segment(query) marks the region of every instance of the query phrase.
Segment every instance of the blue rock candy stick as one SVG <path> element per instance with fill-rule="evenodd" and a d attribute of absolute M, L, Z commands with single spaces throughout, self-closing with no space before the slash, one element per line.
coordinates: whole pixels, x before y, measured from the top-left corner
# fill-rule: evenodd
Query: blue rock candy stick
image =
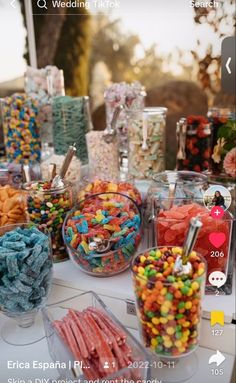
<path fill-rule="evenodd" d="M 32 288 L 23 284 L 19 279 L 16 279 L 14 282 L 14 286 L 21 292 L 29 294 L 32 292 Z"/>
<path fill-rule="evenodd" d="M 32 265 L 35 259 L 42 251 L 42 246 L 38 244 L 35 244 L 34 249 L 33 247 L 32 252 L 31 254 L 26 261 L 26 262 L 28 265 Z"/>
<path fill-rule="evenodd" d="M 19 280 L 23 283 L 28 286 L 32 286 L 35 281 L 35 279 L 23 273 L 20 273 L 19 276 Z"/>
<path fill-rule="evenodd" d="M 17 261 L 17 257 L 14 255 L 8 255 L 6 258 L 6 263 L 8 271 L 8 275 L 9 277 L 13 277 L 19 274 L 19 270 Z"/>
<path fill-rule="evenodd" d="M 11 242 L 10 239 L 11 239 L 9 236 L 8 241 L 3 241 L 3 244 L 2 244 L 6 249 L 10 249 L 15 251 L 19 251 L 24 250 L 26 246 L 24 242 L 20 241 L 21 242 Z"/>
<path fill-rule="evenodd" d="M 18 288 L 16 288 L 8 278 L 7 275 L 4 275 L 1 279 L 1 281 L 6 288 L 7 288 L 14 293 L 18 293 L 19 292 Z"/>
<path fill-rule="evenodd" d="M 48 258 L 48 254 L 45 252 L 43 252 L 39 254 L 35 259 L 31 267 L 32 270 L 36 272 L 41 269 L 41 268 L 45 262 Z"/>

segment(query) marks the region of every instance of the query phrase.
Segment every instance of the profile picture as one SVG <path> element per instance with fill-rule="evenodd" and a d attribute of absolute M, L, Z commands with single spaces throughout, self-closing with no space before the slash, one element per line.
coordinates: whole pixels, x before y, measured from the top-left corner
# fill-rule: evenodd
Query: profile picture
<path fill-rule="evenodd" d="M 213 207 L 218 206 L 226 210 L 230 207 L 232 199 L 231 196 L 230 192 L 224 187 L 220 185 L 214 185 L 207 189 L 205 193 L 204 194 L 204 203 L 207 209 L 211 210 Z"/>

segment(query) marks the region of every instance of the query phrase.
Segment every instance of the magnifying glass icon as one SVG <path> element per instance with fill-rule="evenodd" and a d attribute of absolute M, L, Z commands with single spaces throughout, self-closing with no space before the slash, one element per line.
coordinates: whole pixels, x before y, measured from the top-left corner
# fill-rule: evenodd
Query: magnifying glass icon
<path fill-rule="evenodd" d="M 47 9 L 47 4 L 46 0 L 38 0 L 37 2 L 37 6 L 40 8 L 44 8 Z"/>

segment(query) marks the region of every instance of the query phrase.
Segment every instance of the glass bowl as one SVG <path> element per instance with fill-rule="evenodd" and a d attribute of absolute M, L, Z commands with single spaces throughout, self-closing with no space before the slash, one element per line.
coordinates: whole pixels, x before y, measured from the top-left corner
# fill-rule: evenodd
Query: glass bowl
<path fill-rule="evenodd" d="M 35 333 L 32 339 L 27 339 L 22 336 L 20 330 L 16 328 L 16 321 L 21 329 L 26 329 L 34 324 L 35 318 L 38 311 L 45 306 L 50 289 L 52 277 L 52 254 L 50 237 L 46 234 L 41 232 L 34 226 L 27 224 L 17 224 L 5 226 L 0 228 L 0 311 L 6 316 L 15 320 L 12 327 L 11 321 L 1 328 L 3 338 L 7 343 L 14 344 L 18 344 L 18 342 L 26 342 L 25 344 L 33 343 L 39 334 Z"/>
<path fill-rule="evenodd" d="M 64 222 L 62 231 L 64 242 L 71 260 L 83 271 L 91 275 L 101 277 L 108 277 L 120 273 L 129 268 L 130 262 L 138 247 L 141 240 L 142 221 L 139 209 L 135 202 L 127 196 L 120 193 L 100 193 L 88 197 L 82 201 L 69 212 Z M 102 240 L 102 247 L 93 246 Z"/>
<path fill-rule="evenodd" d="M 90 368 L 84 368 L 88 360 L 73 355 L 73 352 L 66 341 L 66 337 L 61 337 L 60 326 L 62 320 L 71 310 L 75 310 L 80 313 L 89 310 L 97 310 L 103 315 L 109 318 L 109 324 L 114 326 L 122 336 L 123 342 L 119 343 L 116 354 L 122 359 L 122 354 L 126 357 L 126 362 L 122 369 L 119 363 L 118 366 L 119 369 L 111 374 L 108 369 L 113 364 L 106 352 L 104 346 L 104 351 L 101 355 L 97 347 L 98 341 L 96 333 L 92 339 L 94 349 L 88 363 L 92 363 L 94 355 L 96 360 L 100 360 L 100 367 L 103 368 L 103 377 L 99 376 L 101 371 L 99 367 L 94 371 L 96 376 L 90 378 L 97 382 L 116 382 L 127 379 L 127 382 L 137 381 L 144 382 L 150 377 L 150 356 L 137 340 L 126 329 L 113 314 L 100 298 L 94 292 L 90 291 L 89 292 L 78 294 L 71 298 L 62 301 L 44 309 L 43 312 L 43 318 L 49 351 L 54 362 L 61 362 L 57 365 L 66 365 L 66 369 L 59 369 L 58 371 L 61 377 L 84 383 L 88 382 L 88 376 L 85 375 L 90 372 Z M 86 335 L 85 340 L 86 347 L 88 344 L 88 338 Z M 107 346 L 114 352 L 113 345 Z M 100 324 L 98 329 L 100 333 L 101 328 Z M 104 370 L 105 367 L 107 370 L 107 374 Z M 86 321 L 87 326 L 90 323 Z M 82 327 L 82 336 L 84 335 Z"/>

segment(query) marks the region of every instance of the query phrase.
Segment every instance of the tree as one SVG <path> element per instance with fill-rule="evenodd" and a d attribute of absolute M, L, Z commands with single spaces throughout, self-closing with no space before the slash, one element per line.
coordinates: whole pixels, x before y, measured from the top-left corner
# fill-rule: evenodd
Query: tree
<path fill-rule="evenodd" d="M 79 12 L 82 16 L 78 15 L 78 9 L 74 8 L 63 8 L 57 7 L 53 8 L 51 1 L 47 3 L 48 10 L 37 8 L 37 2 L 33 1 L 32 5 L 34 16 L 35 36 L 36 40 L 38 67 L 43 67 L 47 65 L 55 65 L 64 70 L 66 93 L 73 96 L 86 95 L 88 92 L 88 85 L 89 75 L 88 71 L 89 65 L 90 43 L 90 16 L 88 12 L 85 8 L 80 8 Z M 20 0 L 21 10 L 25 21 L 24 0 Z M 29 64 L 29 57 L 27 45 L 26 49 L 25 58 Z"/>

